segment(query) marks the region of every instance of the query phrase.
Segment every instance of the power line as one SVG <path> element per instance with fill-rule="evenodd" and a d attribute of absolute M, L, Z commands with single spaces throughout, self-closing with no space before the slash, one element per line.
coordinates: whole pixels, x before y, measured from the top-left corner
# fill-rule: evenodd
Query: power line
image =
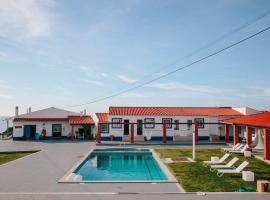
<path fill-rule="evenodd" d="M 212 46 L 230 36 L 244 29 L 262 19 L 266 17 L 270 14 L 270 10 L 268 10 L 261 15 L 255 18 L 228 32 L 224 34 L 210 42 L 181 58 L 179 59 L 177 59 L 169 64 L 170 65 L 163 66 L 150 74 L 145 75 L 141 77 L 139 81 L 143 81 L 144 80 L 148 77 L 150 77 L 154 75 L 156 75 L 161 72 L 165 69 L 167 69 L 175 65 L 179 62 L 185 59 L 189 58 L 206 49 L 208 49 Z M 94 101 L 99 99 L 101 97 L 97 97 L 92 99 L 88 102 Z M 119 91 L 125 90 L 125 89 L 130 87 L 130 85 L 127 87 L 122 87 Z M 136 85 L 138 83 L 136 82 L 134 83 L 130 84 L 132 85 Z M 64 107 L 71 107 L 74 105 L 68 105 Z"/>
<path fill-rule="evenodd" d="M 261 34 L 269 30 L 270 28 L 270 26 L 267 27 L 239 41 L 225 47 L 219 50 L 204 57 L 192 62 L 191 63 L 178 68 L 169 72 L 165 74 L 150 80 L 143 83 L 127 89 L 121 91 L 105 97 L 100 98 L 96 100 L 81 104 L 73 105 L 67 107 L 75 107 L 82 106 L 95 103 L 106 100 L 107 99 L 118 96 L 120 95 L 131 91 L 142 87 L 156 81 L 166 77 L 181 70 L 183 70 L 192 66 L 193 65 L 208 59 L 225 51 L 244 42 Z"/>

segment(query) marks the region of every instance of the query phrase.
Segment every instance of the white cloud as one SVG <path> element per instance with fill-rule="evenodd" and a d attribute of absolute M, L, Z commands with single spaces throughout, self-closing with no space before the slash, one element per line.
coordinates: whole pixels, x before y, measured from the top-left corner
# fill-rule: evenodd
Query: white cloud
<path fill-rule="evenodd" d="M 261 87 L 253 86 L 248 88 L 254 91 L 247 93 L 249 94 L 242 94 L 242 96 L 246 96 L 247 98 L 247 96 L 258 97 L 258 98 L 263 97 L 269 98 L 270 96 L 270 87 Z"/>
<path fill-rule="evenodd" d="M 54 1 L 50 0 L 17 0 L 2 0 L 0 3 L 0 36 L 6 38 L 19 41 L 26 39 L 38 37 L 43 36 L 47 36 L 51 32 L 52 28 L 52 22 L 54 21 L 52 12 L 48 11 L 48 8 L 54 6 Z"/>
<path fill-rule="evenodd" d="M 136 82 L 139 80 L 134 79 L 124 75 L 116 75 L 117 78 L 122 81 L 126 83 L 131 84 Z"/>
<path fill-rule="evenodd" d="M 94 71 L 92 67 L 84 65 L 80 65 L 82 66 L 79 66 L 79 69 L 85 72 Z"/>
<path fill-rule="evenodd" d="M 110 76 L 106 73 L 101 73 L 101 76 L 103 77 L 107 77 Z"/>
<path fill-rule="evenodd" d="M 221 93 L 225 90 L 218 88 L 211 87 L 204 85 L 193 85 L 185 84 L 177 82 L 170 82 L 166 83 L 154 83 L 148 86 L 155 88 L 167 90 L 170 90 L 181 89 L 195 92 L 206 93 L 212 94 L 213 93 Z"/>
<path fill-rule="evenodd" d="M 11 100 L 15 99 L 15 96 L 14 95 L 4 94 L 0 94 L 0 99 Z"/>
<path fill-rule="evenodd" d="M 0 61 L 2 61 L 7 60 L 9 56 L 8 55 L 8 54 L 4 52 L 0 52 Z M 0 83 L 1 83 L 1 82 L 0 81 Z"/>
<path fill-rule="evenodd" d="M 99 81 L 89 80 L 82 80 L 86 83 L 88 83 L 99 86 L 103 86 L 104 84 L 103 83 Z"/>

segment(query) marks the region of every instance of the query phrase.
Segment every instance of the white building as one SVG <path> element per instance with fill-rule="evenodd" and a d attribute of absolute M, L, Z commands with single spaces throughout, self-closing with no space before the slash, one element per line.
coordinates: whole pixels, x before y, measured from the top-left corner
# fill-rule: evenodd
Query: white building
<path fill-rule="evenodd" d="M 32 113 L 30 108 L 28 113 L 20 115 L 18 115 L 18 107 L 16 107 L 15 115 L 13 123 L 13 139 L 26 139 L 24 140 L 34 139 L 37 132 L 40 135 L 45 132 L 47 137 L 52 137 L 56 138 L 63 137 L 71 137 L 81 135 L 84 137 L 89 137 L 94 135 L 95 127 L 94 121 L 91 116 L 74 112 L 69 111 L 56 108 L 53 107 L 33 112 Z"/>
<path fill-rule="evenodd" d="M 129 140 L 131 123 L 135 123 L 134 130 L 135 140 L 145 140 L 162 141 L 162 124 L 154 124 L 167 122 L 167 140 L 176 140 L 176 138 L 187 138 L 191 136 L 192 132 L 192 123 L 199 122 L 199 140 L 209 140 L 212 135 L 224 140 L 224 126 L 221 124 L 217 124 L 222 120 L 258 113 L 259 111 L 247 107 L 243 108 L 221 107 L 117 107 L 111 106 L 108 113 L 96 113 L 97 117 L 100 123 L 111 123 L 109 124 L 101 124 L 101 140 L 110 140 L 112 134 L 114 139 L 119 141 L 124 140 Z M 208 123 L 217 123 L 215 124 L 206 124 Z M 174 123 L 176 124 L 169 124 Z"/>

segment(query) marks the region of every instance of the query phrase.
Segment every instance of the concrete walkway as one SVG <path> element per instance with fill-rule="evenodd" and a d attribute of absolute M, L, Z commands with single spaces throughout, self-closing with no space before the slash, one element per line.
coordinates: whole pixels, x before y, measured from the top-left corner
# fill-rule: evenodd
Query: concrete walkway
<path fill-rule="evenodd" d="M 118 192 L 179 192 L 180 190 L 177 183 L 159 183 L 155 184 L 149 183 L 91 183 L 87 184 L 65 183 L 58 183 L 57 181 L 77 162 L 91 149 L 95 147 L 95 143 L 91 142 L 75 142 L 66 140 L 58 141 L 35 142 L 21 141 L 1 141 L 0 147 L 0 151 L 16 151 L 37 150 L 41 150 L 40 152 L 32 154 L 31 155 L 3 165 L 0 165 L 0 193 L 3 192 Z"/>
<path fill-rule="evenodd" d="M 145 183 L 94 183 L 84 184 L 62 183 L 56 183 L 77 161 L 91 149 L 95 147 L 94 142 L 74 142 L 66 140 L 61 140 L 57 141 L 34 142 L 24 141 L 0 141 L 0 152 L 11 151 L 19 151 L 40 150 L 40 152 L 31 155 L 6 164 L 0 165 L 0 199 L 10 200 L 15 199 L 27 200 L 30 199 L 43 200 L 66 199 L 73 199 L 77 200 L 90 199 L 133 200 L 137 199 L 146 200 L 174 200 L 178 199 L 193 200 L 193 199 L 200 200 L 224 200 L 228 199 L 263 200 L 269 199 L 270 194 L 264 194 L 214 193 L 208 193 L 202 196 L 192 193 L 179 194 L 181 191 L 175 183 L 161 183 L 157 184 Z M 176 146 L 153 146 L 157 148 L 176 148 Z M 217 146 L 202 146 L 199 148 L 216 148 Z M 137 193 L 145 193 L 143 194 L 135 194 Z"/>

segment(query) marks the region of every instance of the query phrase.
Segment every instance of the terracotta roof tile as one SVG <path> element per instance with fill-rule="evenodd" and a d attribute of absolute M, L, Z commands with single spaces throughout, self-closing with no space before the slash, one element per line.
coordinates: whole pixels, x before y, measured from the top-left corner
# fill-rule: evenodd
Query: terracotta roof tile
<path fill-rule="evenodd" d="M 96 115 L 98 119 L 99 123 L 107 123 L 108 121 L 108 119 L 109 113 L 96 113 Z"/>
<path fill-rule="evenodd" d="M 232 119 L 224 120 L 222 122 L 231 124 L 242 125 L 246 125 L 258 127 L 265 127 L 270 128 L 270 112 L 262 112 L 262 113 L 246 116 L 241 117 Z"/>
<path fill-rule="evenodd" d="M 230 107 L 110 107 L 109 110 L 109 114 L 112 115 L 131 115 L 160 116 L 240 116 L 244 115 Z"/>
<path fill-rule="evenodd" d="M 94 124 L 94 122 L 91 116 L 68 116 L 69 122 L 69 124 L 76 125 L 90 124 Z"/>

